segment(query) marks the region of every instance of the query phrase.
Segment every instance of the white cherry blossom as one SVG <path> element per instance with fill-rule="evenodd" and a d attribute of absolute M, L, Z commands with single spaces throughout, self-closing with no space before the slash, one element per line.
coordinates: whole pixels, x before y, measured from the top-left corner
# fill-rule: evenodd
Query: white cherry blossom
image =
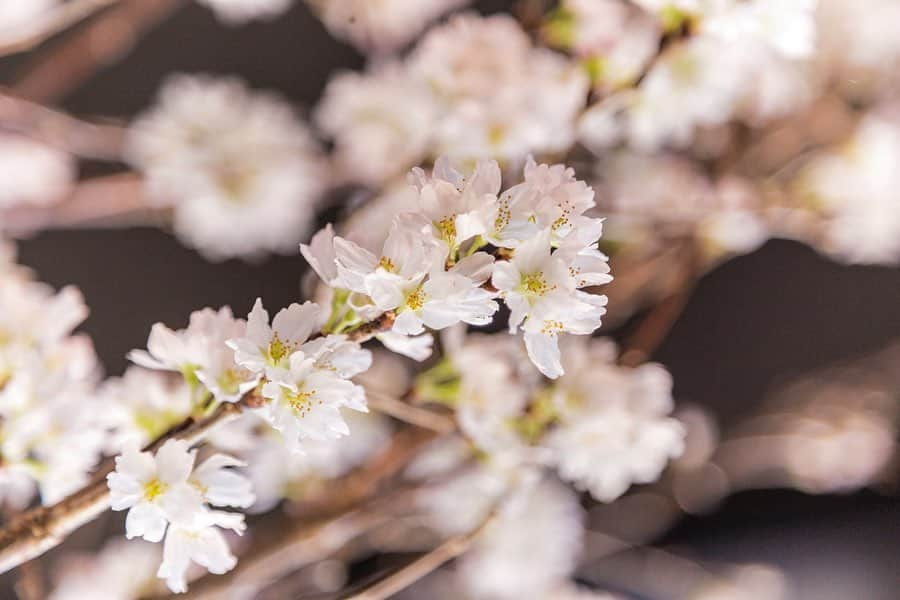
<path fill-rule="evenodd" d="M 349 434 L 349 429 L 341 413 L 342 407 L 367 413 L 364 390 L 331 369 L 318 366 L 316 358 L 307 356 L 302 352 L 295 352 L 289 358 L 289 369 L 284 370 L 263 386 L 262 393 L 269 401 L 257 411 L 271 425 L 282 434 L 286 444 L 296 452 L 303 452 L 303 440 L 324 441 L 340 438 Z M 359 350 L 362 354 L 368 351 Z"/>

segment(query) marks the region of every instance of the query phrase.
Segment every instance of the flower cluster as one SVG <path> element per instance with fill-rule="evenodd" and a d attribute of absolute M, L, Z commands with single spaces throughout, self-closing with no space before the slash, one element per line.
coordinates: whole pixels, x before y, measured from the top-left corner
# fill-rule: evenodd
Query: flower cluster
<path fill-rule="evenodd" d="M 429 330 L 441 330 L 459 323 L 482 325 L 490 324 L 501 298 L 511 310 L 509 325 L 511 334 L 522 328 L 529 357 L 546 376 L 557 377 L 563 373 L 557 341 L 561 334 L 589 335 L 600 325 L 606 302 L 605 296 L 590 294 L 582 289 L 611 281 L 606 257 L 596 248 L 602 229 L 602 220 L 585 216 L 584 212 L 594 206 L 593 191 L 563 165 L 538 165 L 529 159 L 522 183 L 501 192 L 501 170 L 495 161 L 479 161 L 470 175 L 455 170 L 445 158 L 439 158 L 430 177 L 422 169 L 414 169 L 410 179 L 417 191 L 418 209 L 397 214 L 382 245 L 373 252 L 333 233 L 330 227 L 318 233 L 302 251 L 314 269 L 339 298 L 348 299 L 341 320 L 353 323 L 390 313 L 393 319 L 392 333 L 401 336 L 417 336 Z M 395 349 L 414 343 L 408 337 L 404 344 L 393 338 Z"/>
<path fill-rule="evenodd" d="M 774 0 L 728 1 L 722 2 L 647 3 L 644 7 L 660 18 L 658 34 L 687 27 L 692 34 L 668 46 L 637 85 L 605 97 L 586 112 L 580 126 L 582 141 L 599 150 L 623 141 L 638 149 L 651 152 L 667 145 L 685 146 L 692 140 L 696 128 L 718 126 L 736 117 L 753 122 L 782 115 L 803 103 L 808 97 L 807 78 L 802 75 L 814 50 L 815 30 L 815 0 L 784 3 Z M 612 43 L 600 41 L 601 46 L 611 46 L 611 57 L 625 40 L 633 40 L 634 33 L 628 28 L 633 19 L 623 18 L 618 34 L 622 39 L 601 30 L 599 34 L 614 38 Z M 626 70 L 626 83 L 636 80 L 641 67 Z M 581 16 L 590 19 L 592 14 L 575 10 L 571 13 L 576 24 Z M 595 64 L 605 65 L 602 53 L 594 56 Z"/>
<path fill-rule="evenodd" d="M 529 153 L 547 153 L 565 150 L 575 141 L 575 118 L 584 105 L 589 81 L 579 68 L 552 51 L 534 47 L 520 25 L 511 17 L 499 15 L 485 18 L 468 14 L 456 16 L 447 23 L 428 32 L 405 61 L 383 63 L 363 74 L 344 73 L 331 80 L 317 109 L 316 121 L 322 131 L 335 141 L 337 167 L 345 178 L 366 183 L 380 183 L 431 157 L 446 154 L 458 159 L 495 158 L 500 161 L 520 164 Z"/>
<path fill-rule="evenodd" d="M 315 204 L 323 186 L 320 176 L 321 161 L 316 143 L 305 126 L 282 100 L 271 94 L 252 92 L 237 79 L 178 75 L 169 79 L 160 91 L 158 105 L 133 123 L 129 132 L 127 151 L 130 161 L 144 173 L 150 199 L 160 205 L 174 207 L 174 231 L 188 244 L 196 247 L 209 258 L 219 260 L 235 256 L 252 257 L 268 252 L 284 252 L 294 249 L 309 228 Z"/>
<path fill-rule="evenodd" d="M 323 313 L 315 303 L 294 304 L 280 311 L 270 323 L 268 313 L 258 299 L 246 321 L 235 318 L 228 307 L 216 311 L 205 309 L 192 314 L 187 328 L 175 332 L 158 322 L 152 329 L 148 341 L 148 350 L 133 350 L 129 359 L 144 367 L 180 373 L 193 391 L 195 405 L 205 405 L 211 397 L 213 402 L 239 402 L 255 388 L 263 400 L 259 406 L 254 405 L 253 410 L 282 434 L 286 443 L 300 453 L 302 440 L 330 440 L 348 434 L 348 429 L 339 409 L 346 408 L 366 412 L 365 396 L 361 387 L 350 382 L 350 378 L 366 370 L 371 365 L 371 354 L 343 335 L 312 336 L 324 325 Z"/>
<path fill-rule="evenodd" d="M 560 483 L 559 478 L 603 502 L 612 502 L 633 484 L 655 482 L 669 461 L 683 452 L 685 431 L 681 423 L 669 416 L 673 406 L 671 377 L 660 365 L 648 364 L 633 369 L 615 365 L 616 345 L 605 339 L 569 338 L 564 351 L 566 374 L 551 383 L 543 379 L 511 339 L 478 333 L 460 337 L 460 330 L 450 330 L 443 339 L 448 358 L 418 376 L 414 394 L 423 401 L 452 408 L 459 428 L 459 436 L 433 444 L 409 467 L 407 477 L 434 482 L 418 498 L 434 529 L 449 534 L 471 531 L 487 520 L 489 524 L 456 570 L 451 586 L 477 598 L 557 598 L 576 591 L 570 582 L 582 536 L 581 511 L 575 490 Z"/>
<path fill-rule="evenodd" d="M 14 264 L 14 249 L 4 243 L 0 248 L 0 456 L 0 501 L 16 508 L 27 506 L 38 488 L 43 504 L 53 503 L 84 484 L 99 458 L 105 442 L 105 424 L 101 421 L 102 407 L 95 392 L 99 371 L 95 354 L 89 338 L 71 332 L 88 314 L 80 292 L 70 286 L 56 293 L 47 286 L 32 280 L 29 273 Z"/>
<path fill-rule="evenodd" d="M 162 560 L 157 573 L 174 592 L 186 592 L 186 572 L 192 561 L 214 573 L 221 574 L 231 569 L 236 562 L 220 529 L 229 529 L 239 534 L 244 532 L 243 514 L 211 509 L 210 506 L 247 508 L 254 500 L 249 481 L 230 469 L 244 464 L 228 455 L 214 454 L 195 467 L 196 451 L 190 450 L 188 442 L 169 440 L 154 454 L 129 447 L 116 460 L 116 470 L 107 476 L 111 497 L 112 510 L 128 510 L 126 521 L 126 538 L 140 537 L 151 542 L 165 541 Z"/>

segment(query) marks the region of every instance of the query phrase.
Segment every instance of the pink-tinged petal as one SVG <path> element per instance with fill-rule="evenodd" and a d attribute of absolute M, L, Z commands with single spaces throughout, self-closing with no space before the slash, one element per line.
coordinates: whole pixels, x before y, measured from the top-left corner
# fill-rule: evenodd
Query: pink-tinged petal
<path fill-rule="evenodd" d="M 464 276 L 473 281 L 475 285 L 481 285 L 491 278 L 495 262 L 494 257 L 484 252 L 476 252 L 476 253 L 462 259 L 455 266 L 450 269 L 450 272 Z"/>
<path fill-rule="evenodd" d="M 248 315 L 247 320 L 246 338 L 251 341 L 259 347 L 267 346 L 271 338 L 272 330 L 269 325 L 269 315 L 263 306 L 262 300 L 257 298 L 252 309 Z"/>
<path fill-rule="evenodd" d="M 297 344 L 301 344 L 307 340 L 320 321 L 322 312 L 318 304 L 306 302 L 302 305 L 295 303 L 277 313 L 273 322 L 273 329 L 282 342 L 289 342 Z"/>
<path fill-rule="evenodd" d="M 313 236 L 309 245 L 301 244 L 300 249 L 302 255 L 320 278 L 328 285 L 335 285 L 338 277 L 334 244 L 334 231 L 330 223 Z"/>

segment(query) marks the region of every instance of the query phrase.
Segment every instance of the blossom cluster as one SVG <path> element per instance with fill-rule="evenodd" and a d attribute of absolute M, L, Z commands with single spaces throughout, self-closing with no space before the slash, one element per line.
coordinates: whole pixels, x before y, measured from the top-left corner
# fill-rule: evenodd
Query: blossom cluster
<path fill-rule="evenodd" d="M 472 530 L 493 511 L 499 511 L 493 525 L 485 531 L 456 573 L 455 585 L 475 597 L 506 598 L 523 597 L 556 598 L 568 584 L 582 540 L 581 510 L 575 492 L 558 480 L 568 482 L 602 502 L 614 501 L 633 484 L 655 482 L 669 461 L 683 452 L 685 429 L 669 414 L 673 408 L 671 376 L 658 364 L 629 368 L 615 365 L 617 346 L 608 340 L 592 338 L 567 338 L 564 351 L 566 374 L 551 383 L 542 378 L 510 338 L 479 334 L 460 336 L 457 330 L 444 337 L 448 355 L 441 363 L 419 375 L 414 390 L 422 402 L 449 406 L 454 411 L 460 436 L 431 447 L 411 465 L 409 477 L 438 480 L 420 499 L 434 527 L 451 534 Z"/>
<path fill-rule="evenodd" d="M 600 326 L 607 298 L 583 290 L 611 281 L 607 259 L 596 247 L 602 232 L 602 219 L 588 217 L 583 213 L 594 206 L 593 191 L 563 165 L 539 165 L 530 160 L 524 168 L 524 181 L 501 192 L 501 171 L 496 161 L 479 161 L 471 173 L 463 175 L 444 157 L 438 159 L 430 176 L 417 167 L 409 177 L 417 192 L 417 208 L 396 215 L 381 246 L 370 250 L 338 235 L 329 227 L 319 232 L 302 252 L 318 275 L 341 298 L 347 298 L 347 309 L 341 319 L 352 323 L 371 320 L 389 312 L 394 323 L 387 344 L 396 350 L 419 346 L 414 337 L 462 323 L 481 326 L 491 322 L 501 299 L 510 310 L 509 327 L 511 334 L 522 328 L 529 357 L 545 376 L 555 378 L 563 373 L 557 340 L 561 334 L 588 335 Z"/>
<path fill-rule="evenodd" d="M 426 160 L 445 154 L 459 160 L 494 158 L 505 163 L 520 164 L 529 153 L 552 153 L 567 150 L 575 140 L 575 118 L 585 104 L 589 81 L 582 70 L 555 52 L 534 46 L 518 22 L 506 15 L 483 17 L 464 13 L 427 32 L 405 60 L 393 59 L 378 63 L 364 73 L 341 73 L 330 81 L 314 114 L 317 125 L 335 143 L 335 165 L 343 178 L 370 184 L 379 184 Z"/>
<path fill-rule="evenodd" d="M 0 501 L 13 508 L 22 508 L 28 505 L 37 489 L 43 503 L 53 503 L 85 483 L 101 455 L 105 441 L 106 425 L 101 419 L 102 411 L 95 390 L 100 374 L 93 347 L 88 338 L 72 331 L 87 317 L 87 309 L 79 292 L 70 286 L 56 293 L 47 285 L 34 281 L 29 273 L 14 263 L 14 248 L 4 243 L 0 248 L 0 456 Z"/>
<path fill-rule="evenodd" d="M 320 174 L 322 163 L 318 147 L 307 127 L 294 115 L 291 108 L 275 94 L 251 91 L 238 79 L 196 75 L 175 75 L 166 81 L 159 93 L 159 103 L 135 121 L 129 129 L 126 152 L 128 158 L 146 177 L 145 187 L 151 203 L 173 209 L 174 228 L 177 235 L 212 259 L 219 260 L 236 256 L 253 257 L 269 252 L 286 252 L 292 250 L 308 231 L 323 184 Z"/>
<path fill-rule="evenodd" d="M 112 510 L 128 510 L 126 521 L 126 538 L 140 537 L 151 542 L 159 542 L 165 538 L 162 562 L 157 573 L 174 593 L 187 591 L 186 572 L 192 561 L 217 574 L 228 572 L 236 562 L 220 529 L 243 533 L 245 526 L 242 514 L 213 509 L 209 506 L 246 508 L 255 501 L 248 480 L 230 469 L 244 464 L 225 454 L 214 454 L 195 467 L 196 451 L 190 450 L 188 442 L 169 440 L 154 454 L 139 451 L 133 446 L 126 449 L 116 460 L 116 470 L 107 476 L 111 497 Z"/>
<path fill-rule="evenodd" d="M 692 140 L 697 128 L 718 126 L 738 117 L 752 123 L 786 114 L 807 100 L 808 94 L 804 73 L 815 47 L 815 0 L 784 2 L 773 0 L 667 3 L 641 3 L 657 20 L 657 40 L 686 28 L 689 34 L 670 43 L 644 74 L 645 60 L 622 67 L 618 52 L 629 52 L 628 60 L 637 61 L 649 53 L 645 50 L 635 54 L 629 45 L 636 42 L 635 26 L 640 28 L 652 48 L 652 34 L 647 34 L 646 19 L 632 15 L 618 16 L 623 25 L 611 28 L 603 23 L 609 14 L 620 15 L 624 10 L 619 2 L 605 0 L 587 9 L 594 3 L 564 2 L 565 20 L 584 35 L 568 40 L 577 51 L 598 43 L 601 50 L 591 56 L 596 68 L 604 73 L 608 54 L 616 79 L 605 84 L 614 87 L 634 83 L 641 74 L 640 82 L 603 98 L 582 116 L 580 128 L 582 142 L 598 150 L 623 142 L 643 151 L 654 151 L 669 145 L 684 147 Z"/>
<path fill-rule="evenodd" d="M 253 411 L 281 433 L 286 443 L 300 453 L 302 440 L 325 441 L 348 434 L 340 409 L 345 408 L 366 412 L 365 397 L 362 388 L 348 380 L 371 366 L 371 354 L 343 335 L 312 336 L 324 324 L 322 312 L 316 303 L 294 304 L 278 312 L 271 322 L 261 300 L 257 300 L 247 320 L 236 319 L 228 307 L 216 311 L 206 309 L 192 313 L 188 328 L 174 331 L 160 323 L 155 324 L 148 339 L 148 350 L 133 350 L 128 357 L 145 368 L 179 372 L 193 391 L 195 404 L 230 402 L 239 402 L 256 389 L 263 400 Z"/>

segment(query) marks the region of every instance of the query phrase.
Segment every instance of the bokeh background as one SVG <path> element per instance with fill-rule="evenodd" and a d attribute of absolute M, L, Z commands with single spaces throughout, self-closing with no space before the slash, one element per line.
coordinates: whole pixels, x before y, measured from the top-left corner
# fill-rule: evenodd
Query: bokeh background
<path fill-rule="evenodd" d="M 775 240 L 746 256 L 729 261 L 703 278 L 670 335 L 654 357 L 673 372 L 677 401 L 707 407 L 725 430 L 787 383 L 825 368 L 876 352 L 900 338 L 900 269 L 840 266 L 799 243 Z M 122 374 L 127 350 L 143 346 L 151 324 L 158 321 L 178 325 L 193 308 L 228 304 L 241 314 L 261 295 L 271 307 L 297 301 L 305 265 L 300 256 L 273 257 L 256 264 L 234 261 L 212 264 L 159 229 L 49 231 L 20 242 L 20 260 L 53 286 L 78 285 L 92 311 L 82 330 L 91 336 L 109 375 Z M 795 597 L 803 600 L 892 599 L 900 597 L 900 508 L 894 488 L 839 495 L 815 495 L 785 490 L 748 491 L 735 494 L 703 516 L 685 517 L 658 545 L 701 560 L 772 564 L 784 570 L 792 583 Z M 71 113 L 128 119 L 150 105 L 162 80 L 173 71 L 238 74 L 253 87 L 279 91 L 303 111 L 315 103 L 328 78 L 336 69 L 361 69 L 365 60 L 355 50 L 331 37 L 301 2 L 281 19 L 234 28 L 222 28 L 202 7 L 189 3 L 142 38 L 125 59 L 103 68 L 57 104 Z M 619 562 L 598 561 L 592 577 L 617 591 L 631 591 L 616 580 Z M 29 60 L 15 57 L 0 64 L 0 81 L 11 81 Z M 509 2 L 478 2 L 483 13 L 508 9 Z"/>

